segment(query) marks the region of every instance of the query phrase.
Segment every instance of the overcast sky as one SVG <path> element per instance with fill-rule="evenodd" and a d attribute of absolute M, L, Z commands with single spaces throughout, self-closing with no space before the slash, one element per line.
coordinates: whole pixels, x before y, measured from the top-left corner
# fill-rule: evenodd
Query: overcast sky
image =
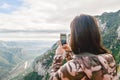
<path fill-rule="evenodd" d="M 69 25 L 72 19 L 77 15 L 79 15 L 83 13 L 86 14 L 95 15 L 99 15 L 103 13 L 104 12 L 114 12 L 120 9 L 120 0 L 0 0 L 0 29 L 7 29 L 14 30 L 12 29 L 23 30 L 37 30 L 35 29 L 44 30 L 58 30 L 62 31 L 63 29 L 65 30 L 69 30 Z"/>

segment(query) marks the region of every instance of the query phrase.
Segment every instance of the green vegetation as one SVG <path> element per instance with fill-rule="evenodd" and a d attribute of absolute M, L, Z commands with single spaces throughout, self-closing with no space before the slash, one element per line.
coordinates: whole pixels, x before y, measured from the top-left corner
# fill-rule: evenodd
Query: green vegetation
<path fill-rule="evenodd" d="M 25 76 L 24 80 L 31 80 L 29 79 L 36 80 L 42 80 L 43 76 L 38 75 L 38 73 L 37 72 L 33 72 L 31 73 L 30 73 L 26 76 Z"/>
<path fill-rule="evenodd" d="M 118 35 L 117 30 L 120 25 L 120 10 L 114 13 L 110 12 L 112 13 L 105 13 L 98 17 L 101 21 L 103 25 L 105 23 L 106 24 L 106 28 L 105 29 L 102 33 L 103 42 L 106 47 L 107 48 L 112 51 L 112 53 L 114 56 L 118 64 L 119 62 L 120 64 L 120 40 L 117 39 Z"/>

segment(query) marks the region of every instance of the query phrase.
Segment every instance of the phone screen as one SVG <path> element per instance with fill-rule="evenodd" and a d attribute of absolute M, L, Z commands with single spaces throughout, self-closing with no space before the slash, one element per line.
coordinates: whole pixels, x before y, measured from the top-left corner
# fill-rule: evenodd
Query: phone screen
<path fill-rule="evenodd" d="M 70 34 L 68 34 L 68 39 L 67 40 L 69 44 L 70 42 Z"/>
<path fill-rule="evenodd" d="M 60 35 L 61 40 L 60 38 L 62 45 L 66 44 L 66 34 L 60 34 Z"/>

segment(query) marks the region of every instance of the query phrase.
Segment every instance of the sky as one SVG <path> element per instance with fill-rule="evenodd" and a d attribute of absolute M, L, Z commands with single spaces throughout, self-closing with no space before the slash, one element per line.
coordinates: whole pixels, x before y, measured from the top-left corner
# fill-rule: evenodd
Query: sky
<path fill-rule="evenodd" d="M 28 36 L 24 33 L 15 33 L 12 35 L 8 33 L 0 33 L 0 40 L 6 39 L 6 40 L 11 38 L 12 39 L 22 38 L 27 39 L 31 38 L 38 39 L 38 37 L 42 39 L 44 36 L 43 35 L 45 35 L 51 34 L 52 36 L 52 37 L 55 37 L 59 35 L 59 33 L 66 32 L 64 31 L 69 32 L 69 25 L 73 18 L 78 15 L 82 14 L 99 15 L 100 15 L 105 12 L 114 12 L 120 9 L 120 0 L 0 0 L 0 30 L 26 30 L 24 31 L 39 30 L 43 32 L 41 33 L 42 32 L 37 33 L 40 34 L 36 36 L 36 33 L 34 33 L 34 37 L 33 38 L 33 33 L 31 33 L 32 37 L 24 37 L 25 35 Z M 47 31 L 51 31 L 51 33 L 47 33 L 46 32 Z M 52 30 L 56 35 L 53 36 L 53 35 Z M 49 35 L 49 37 L 44 38 L 46 39 L 47 39 L 51 36 Z M 43 33 L 45 30 L 45 33 L 43 34 Z M 9 38 L 6 37 L 10 36 L 9 37 Z M 12 38 L 15 37 L 17 38 Z"/>

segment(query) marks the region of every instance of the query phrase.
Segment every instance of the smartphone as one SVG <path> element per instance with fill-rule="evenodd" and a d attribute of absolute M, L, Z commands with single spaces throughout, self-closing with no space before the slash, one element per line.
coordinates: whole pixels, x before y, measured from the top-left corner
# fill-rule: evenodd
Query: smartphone
<path fill-rule="evenodd" d="M 66 34 L 62 34 L 64 33 L 60 34 L 60 40 L 62 44 L 63 45 L 67 43 L 67 38 Z"/>
<path fill-rule="evenodd" d="M 68 34 L 68 39 L 67 40 L 69 44 L 70 42 L 70 34 Z"/>

